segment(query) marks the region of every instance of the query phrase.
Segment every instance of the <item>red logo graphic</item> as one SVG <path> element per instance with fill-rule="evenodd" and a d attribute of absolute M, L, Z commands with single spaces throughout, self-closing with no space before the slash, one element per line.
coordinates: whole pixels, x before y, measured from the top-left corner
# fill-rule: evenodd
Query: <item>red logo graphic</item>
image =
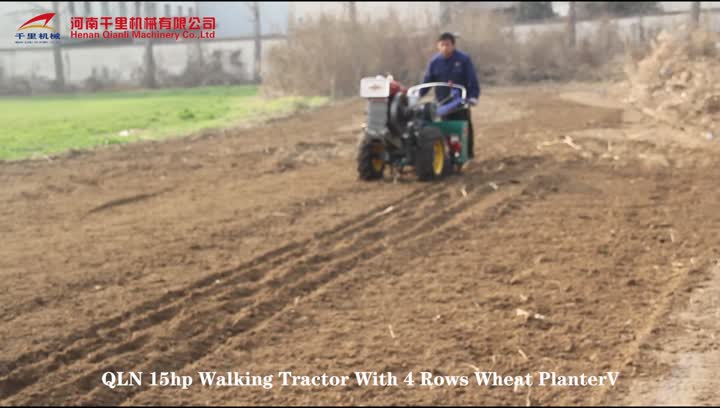
<path fill-rule="evenodd" d="M 33 28 L 49 29 L 54 32 L 56 32 L 55 28 L 47 25 L 51 19 L 55 16 L 55 13 L 45 13 L 32 18 L 20 26 L 17 31 Z M 41 24 L 31 24 L 44 20 L 44 24 L 40 25 Z"/>

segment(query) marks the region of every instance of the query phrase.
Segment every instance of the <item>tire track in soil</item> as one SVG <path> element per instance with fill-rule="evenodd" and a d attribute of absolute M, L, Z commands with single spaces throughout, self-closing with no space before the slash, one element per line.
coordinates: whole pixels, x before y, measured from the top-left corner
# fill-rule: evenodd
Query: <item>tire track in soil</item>
<path fill-rule="evenodd" d="M 630 383 L 618 385 L 617 389 L 602 390 L 595 398 L 594 403 L 605 405 L 631 405 L 635 406 L 658 405 L 703 405 L 703 401 L 695 400 L 703 394 L 703 386 L 713 390 L 713 380 L 705 375 L 708 361 L 712 361 L 713 355 L 708 359 L 683 365 L 675 361 L 671 372 L 662 377 L 665 381 L 654 377 L 637 377 L 636 370 L 649 362 L 641 360 L 646 350 L 656 348 L 666 354 L 678 359 L 685 357 L 700 357 L 692 354 L 678 354 L 665 344 L 670 335 L 658 331 L 674 324 L 673 319 L 691 310 L 696 309 L 691 315 L 696 317 L 709 310 L 707 298 L 694 303 L 689 300 L 693 298 L 700 299 L 697 291 L 685 289 L 682 293 L 676 293 L 682 288 L 693 288 L 703 282 L 712 282 L 712 276 L 720 276 L 718 263 L 713 253 L 709 252 L 695 255 L 699 262 L 688 265 L 684 273 L 670 278 L 672 283 L 656 298 L 661 299 L 652 315 L 646 317 L 647 325 L 639 332 L 635 341 L 627 348 L 621 369 L 621 375 L 629 375 Z M 667 181 L 675 176 L 672 168 L 663 168 L 655 171 L 654 208 L 671 208 L 670 200 L 674 190 Z M 701 344 L 695 333 L 672 336 L 671 344 Z M 669 226 L 672 232 L 673 217 L 668 214 L 668 220 L 664 225 L 642 224 L 633 218 L 632 223 L 638 230 L 643 229 Z M 683 320 L 689 319 L 684 315 Z"/>
<path fill-rule="evenodd" d="M 253 338 L 287 308 L 291 307 L 293 298 L 315 291 L 347 271 L 351 270 L 382 255 L 386 249 L 410 243 L 417 243 L 436 240 L 442 232 L 454 227 L 444 227 L 448 223 L 461 215 L 467 209 L 484 201 L 493 215 L 506 216 L 514 209 L 520 208 L 517 198 L 520 193 L 525 194 L 525 190 L 514 186 L 503 191 L 493 194 L 495 190 L 489 187 L 472 200 L 466 200 L 447 208 L 437 215 L 428 219 L 415 228 L 410 228 L 398 237 L 392 237 L 397 244 L 387 245 L 383 243 L 365 249 L 359 253 L 356 252 L 326 268 L 301 281 L 295 286 L 287 287 L 287 282 L 283 283 L 281 293 L 275 293 L 272 298 L 243 313 L 243 317 L 235 322 L 228 339 L 238 339 L 234 336 L 252 329 L 252 338 L 246 338 L 241 349 L 248 350 L 254 348 L 256 342 Z M 178 352 L 171 356 L 164 356 L 151 363 L 159 369 L 171 366 L 173 370 L 178 371 L 212 353 L 225 344 L 201 344 L 188 345 L 183 352 Z M 140 389 L 134 390 L 111 391 L 101 386 L 95 386 L 84 400 L 88 403 L 97 403 L 114 405 L 124 403 L 130 398 L 144 391 Z M 100 370 L 86 377 L 97 385 L 97 379 L 106 370 Z M 431 211 L 446 205 L 442 201 L 437 201 L 430 207 Z M 237 324 L 241 324 L 240 331 L 235 330 Z M 507 205 L 511 201 L 516 205 Z M 134 368 L 146 367 L 146 364 Z M 480 186 L 473 184 L 473 189 Z M 277 303 L 278 298 L 283 301 Z M 424 211 L 420 214 L 428 214 Z"/>
<path fill-rule="evenodd" d="M 461 200 L 460 204 L 448 206 L 442 198 L 448 194 L 447 187 L 458 185 L 451 180 L 443 184 L 437 184 L 416 190 L 392 205 L 412 208 L 416 202 L 428 203 L 426 211 L 399 210 L 385 217 L 375 216 L 377 208 L 335 228 L 318 234 L 320 241 L 291 244 L 277 249 L 269 263 L 256 258 L 250 270 L 234 277 L 229 283 L 242 283 L 243 278 L 250 280 L 238 288 L 213 285 L 217 274 L 192 285 L 204 291 L 190 293 L 167 307 L 155 310 L 123 327 L 116 327 L 108 335 L 99 336 L 89 345 L 80 344 L 49 361 L 43 361 L 26 368 L 15 376 L 27 381 L 11 384 L 9 376 L 3 379 L 3 399 L 15 396 L 24 389 L 41 381 L 48 371 L 56 371 L 61 368 L 60 361 L 66 366 L 86 361 L 96 366 L 112 355 L 114 359 L 85 375 L 63 382 L 56 382 L 52 390 L 43 389 L 42 396 L 35 395 L 34 401 L 41 400 L 50 402 L 63 401 L 75 395 L 73 391 L 87 392 L 97 387 L 100 374 L 113 368 L 110 364 L 120 362 L 125 367 L 143 362 L 147 357 L 141 353 L 128 356 L 116 352 L 134 353 L 146 343 L 135 340 L 120 342 L 120 336 L 149 329 L 180 316 L 174 339 L 181 338 L 184 345 L 151 361 L 149 365 L 177 370 L 211 352 L 214 345 L 228 337 L 247 331 L 271 317 L 299 294 L 314 290 L 331 280 L 342 272 L 353 268 L 359 263 L 377 256 L 385 249 L 385 243 L 368 247 L 382 235 L 387 240 L 400 241 L 410 239 L 444 224 L 470 206 L 483 199 L 487 194 L 477 194 L 474 200 Z M 512 157 L 501 161 L 506 164 L 504 171 L 493 175 L 495 182 L 525 174 L 542 160 L 537 157 L 523 157 L 514 166 Z M 231 313 L 236 310 L 243 311 L 240 318 L 235 320 L 223 336 L 223 310 Z M 213 299 L 210 306 L 184 317 L 181 313 L 205 298 Z M 337 238 L 339 234 L 347 235 L 339 240 L 346 245 L 333 252 L 326 252 L 325 247 Z M 467 178 L 467 184 L 473 190 L 490 181 L 487 176 L 474 180 Z M 304 261 L 290 265 L 275 277 L 271 273 L 278 267 L 298 258 L 304 254 Z M 112 403 L 116 404 L 129 397 L 116 392 Z M 117 338 L 121 345 L 103 348 Z M 224 276 L 245 268 L 236 268 L 225 272 Z M 221 328 L 213 330 L 203 330 L 218 324 Z M 314 269 L 321 272 L 306 275 Z M 257 297 L 268 300 L 258 302 Z M 141 370 L 149 368 L 146 363 Z M 425 216 L 437 212 L 436 216 Z M 388 227 L 388 222 L 395 224 Z"/>
<path fill-rule="evenodd" d="M 264 288 L 256 283 L 267 273 L 278 267 L 306 254 L 307 261 L 291 268 L 287 276 L 294 281 L 303 275 L 308 269 L 339 257 L 350 257 L 350 262 L 341 265 L 346 267 L 382 249 L 375 247 L 355 257 L 351 255 L 357 246 L 355 241 L 336 253 L 325 254 L 323 249 L 340 235 L 355 234 L 378 225 L 381 221 L 387 221 L 387 217 L 374 216 L 389 204 L 384 204 L 328 230 L 317 233 L 313 239 L 293 243 L 274 249 L 238 267 L 205 277 L 189 287 L 171 292 L 157 299 L 144 303 L 131 311 L 98 324 L 85 331 L 68 337 L 58 352 L 44 350 L 27 353 L 9 364 L 4 377 L 0 379 L 0 398 L 7 399 L 42 380 L 42 378 L 64 367 L 80 361 L 91 353 L 98 352 L 90 357 L 90 361 L 103 361 L 105 357 L 119 350 L 134 351 L 145 343 L 132 339 L 127 347 L 122 340 L 133 333 L 152 328 L 172 319 L 188 308 L 188 303 L 194 304 L 203 299 L 213 296 L 222 299 L 235 299 L 220 307 L 193 314 L 185 325 L 202 322 L 211 314 L 223 309 L 232 311 L 240 303 L 248 303 L 246 299 Z M 431 201 L 430 197 L 440 197 L 445 194 L 447 185 L 454 185 L 453 180 L 446 180 L 445 184 L 439 183 L 420 188 L 389 205 L 412 208 L 416 202 Z M 503 163 L 518 161 L 519 169 L 507 164 L 502 172 L 511 177 L 516 173 L 523 173 L 541 160 L 536 157 L 505 158 L 499 161 Z M 416 224 L 404 218 L 398 218 L 399 211 L 391 215 L 395 221 L 405 225 L 394 229 L 394 233 L 403 232 Z M 378 234 L 383 235 L 383 222 L 380 230 L 362 234 L 354 240 L 361 242 L 376 240 Z M 237 289 L 227 289 L 228 285 L 218 286 L 214 282 L 231 278 L 227 283 L 233 284 L 248 280 L 249 284 Z M 267 287 L 276 287 L 288 284 L 280 278 L 267 280 Z M 104 346 L 114 342 L 123 343 L 105 351 Z M 147 314 L 125 323 L 130 317 L 144 312 Z M 435 200 L 434 211 L 443 204 L 443 200 Z M 234 330 L 238 332 L 245 330 L 242 325 L 234 325 Z M 424 218 L 421 211 L 417 217 L 418 221 Z M 308 250 L 314 245 L 316 254 Z M 105 328 L 109 333 L 98 333 Z M 92 375 L 84 377 L 98 379 Z"/>
<path fill-rule="evenodd" d="M 5 309 L 0 312 L 0 321 L 11 322 L 25 314 L 33 312 L 41 308 L 48 307 L 52 307 L 54 302 L 65 297 L 61 294 L 49 295 L 45 292 L 40 299 L 36 297 L 23 302 L 18 302 L 17 304 L 7 305 Z M 341 191 L 330 190 L 333 192 L 321 200 L 300 200 L 289 203 L 283 208 L 278 208 L 276 212 L 288 212 L 289 216 L 295 218 L 303 216 L 302 211 L 306 210 L 306 206 L 313 207 L 317 206 L 337 203 L 341 197 Z M 281 223 L 277 216 L 270 214 L 250 223 L 236 227 L 234 229 L 239 229 L 253 231 L 261 227 L 266 228 L 273 226 L 272 222 Z M 95 283 L 89 286 L 84 283 L 71 283 L 66 286 L 67 290 L 83 290 L 88 287 L 92 287 Z M 340 224 L 321 234 L 331 233 L 345 227 L 345 222 Z M 192 251 L 205 248 L 195 243 L 191 243 L 186 249 Z M 14 364 L 9 367 L 4 367 L 0 363 L 0 376 L 4 375 L 8 369 L 15 369 Z M 407 199 L 414 195 L 427 190 L 419 189 L 407 195 L 402 199 Z M 219 234 L 228 234 L 230 231 L 226 229 L 222 229 L 217 232 Z M 371 211 L 379 211 L 383 209 L 383 206 L 377 206 Z M 209 240 L 212 237 L 206 236 L 201 238 Z M 298 205 L 303 209 L 297 209 Z M 359 220 L 363 217 L 362 215 L 357 219 Z M 241 267 L 235 267 L 234 270 Z"/>
<path fill-rule="evenodd" d="M 66 338 L 62 343 L 71 343 L 82 337 L 93 336 L 96 331 L 110 328 L 119 324 L 124 320 L 147 309 L 155 309 L 161 304 L 166 303 L 180 296 L 188 296 L 187 292 L 195 290 L 190 296 L 203 295 L 199 291 L 214 284 L 217 280 L 221 280 L 240 270 L 257 266 L 263 261 L 269 261 L 280 256 L 295 256 L 301 252 L 296 250 L 315 240 L 325 238 L 331 235 L 343 233 L 346 228 L 350 232 L 358 230 L 364 225 L 354 225 L 369 220 L 369 216 L 379 212 L 389 205 L 399 205 L 418 196 L 422 193 L 432 191 L 433 185 L 420 188 L 393 202 L 376 206 L 364 213 L 354 217 L 327 230 L 314 233 L 313 238 L 291 243 L 268 251 L 238 266 L 209 275 L 184 288 L 171 291 L 159 298 L 144 303 L 127 312 L 92 326 L 85 331 L 77 335 Z M 31 364 L 47 357 L 50 351 L 46 350 L 37 350 L 25 354 L 11 362 L 3 362 L 4 367 L 0 364 L 0 375 L 6 375 L 11 373 L 20 366 Z M 267 219 L 265 218 L 242 227 L 251 230 L 260 225 L 267 225 Z M 61 344 L 54 347 L 66 348 L 67 344 Z M 292 203 L 287 206 L 291 207 L 298 203 Z M 0 399 L 2 396 L 2 391 L 0 391 Z"/>
<path fill-rule="evenodd" d="M 254 275 L 255 269 L 267 262 L 271 267 L 279 265 L 294 257 L 301 256 L 305 248 L 312 240 L 298 241 L 276 248 L 234 268 L 210 275 L 197 281 L 186 288 L 171 291 L 159 298 L 142 304 L 132 310 L 97 324 L 81 333 L 77 333 L 67 338 L 57 347 L 61 350 L 53 356 L 53 351 L 41 350 L 28 353 L 9 363 L 2 371 L 6 378 L 0 379 L 0 398 L 4 398 L 18 392 L 13 387 L 23 388 L 33 383 L 40 378 L 36 375 L 25 376 L 21 374 L 15 376 L 26 379 L 20 380 L 9 378 L 15 371 L 53 357 L 55 361 L 49 363 L 44 367 L 50 372 L 57 370 L 60 362 L 66 363 L 80 358 L 84 352 L 90 352 L 99 348 L 107 337 L 118 337 L 125 333 L 144 329 L 160 323 L 171 318 L 183 302 L 207 296 L 215 283 L 245 269 L 250 269 L 249 273 L 238 275 L 230 283 L 246 277 L 252 280 L 260 279 Z M 378 212 L 385 206 L 378 206 L 371 211 L 354 218 L 331 229 L 315 234 L 315 239 L 321 239 L 345 232 L 345 228 L 351 232 L 363 226 L 354 226 L 365 219 L 374 211 Z M 128 318 L 150 310 L 148 314 L 135 320 L 129 328 L 125 329 L 120 327 Z M 403 198 L 399 202 L 413 198 L 425 190 L 419 189 Z M 105 329 L 117 329 L 100 337 L 98 331 Z M 94 341 L 88 344 L 77 344 L 91 337 Z M 163 304 L 170 303 L 169 307 L 161 308 Z"/>
<path fill-rule="evenodd" d="M 388 248 L 392 250 L 403 248 L 416 248 L 419 252 L 440 242 L 465 237 L 480 224 L 494 222 L 506 217 L 523 208 L 525 204 L 543 200 L 550 194 L 558 192 L 555 186 L 544 184 L 531 176 L 536 172 L 527 174 L 529 180 L 524 186 L 513 179 L 507 180 L 509 186 L 497 192 L 488 185 L 485 192 L 491 195 L 485 200 L 479 199 L 464 203 L 453 210 L 449 210 L 439 223 L 435 220 L 429 223 L 435 227 L 428 229 L 423 229 L 418 235 L 411 231 Z M 231 345 L 232 349 L 251 350 L 263 343 L 260 339 L 269 331 L 276 331 L 277 327 L 272 325 L 278 316 L 282 316 L 295 305 L 291 302 L 287 302 L 267 318 L 261 319 L 253 327 L 253 331 L 248 335 L 240 337 L 232 337 L 212 351 L 204 354 L 199 358 L 188 362 L 179 369 L 183 370 L 211 354 Z M 81 401 L 88 404 L 119 404 L 117 393 L 126 391 L 109 390 L 103 387 L 98 387 Z M 464 211 L 478 205 L 482 205 L 483 216 L 475 220 L 472 227 L 466 225 L 463 217 Z M 369 263 L 385 253 L 381 250 L 366 258 L 361 258 L 357 264 L 352 265 L 353 268 Z M 150 389 L 141 389 L 122 399 L 121 403 L 138 404 L 134 398 Z M 560 177 L 561 173 L 555 168 L 550 174 L 554 177 Z M 171 364 L 172 360 L 160 362 L 159 368 Z M 331 278 L 340 277 L 339 273 Z M 363 279 L 354 277 L 350 279 Z"/>
<path fill-rule="evenodd" d="M 86 213 L 86 216 L 114 208 L 114 207 L 126 205 L 135 203 L 150 199 L 170 191 L 174 188 L 167 188 L 161 190 L 149 193 L 139 194 L 134 195 L 127 197 L 112 200 L 93 208 Z"/>
<path fill-rule="evenodd" d="M 190 296 L 199 296 L 204 294 L 200 290 L 206 289 L 218 280 L 222 280 L 240 270 L 258 266 L 264 261 L 270 261 L 281 256 L 298 256 L 303 252 L 298 250 L 315 240 L 327 238 L 333 235 L 349 232 L 354 232 L 379 221 L 372 218 L 372 215 L 380 212 L 388 206 L 396 206 L 413 201 L 423 193 L 437 190 L 436 186 L 430 185 L 418 189 L 399 199 L 389 203 L 376 206 L 370 210 L 337 225 L 327 230 L 314 233 L 312 238 L 288 244 L 268 251 L 238 266 L 209 275 L 184 288 L 171 291 L 159 298 L 144 303 L 127 312 L 92 326 L 85 331 L 65 339 L 63 343 L 71 343 L 82 337 L 93 336 L 96 331 L 110 328 L 119 324 L 124 320 L 147 309 L 155 309 L 160 305 L 181 296 L 188 296 L 188 292 L 195 290 Z M 20 366 L 31 364 L 47 357 L 50 351 L 40 350 L 24 354 L 14 361 L 7 363 L 5 367 L 0 366 L 0 375 L 6 375 L 11 373 Z M 266 225 L 266 220 L 259 220 L 245 227 L 251 229 L 261 224 Z M 64 348 L 68 346 L 60 344 L 56 346 Z"/>

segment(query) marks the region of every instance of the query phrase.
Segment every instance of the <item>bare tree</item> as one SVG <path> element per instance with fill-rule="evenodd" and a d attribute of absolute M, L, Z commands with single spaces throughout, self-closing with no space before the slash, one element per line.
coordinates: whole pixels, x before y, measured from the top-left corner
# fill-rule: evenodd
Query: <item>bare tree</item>
<path fill-rule="evenodd" d="M 153 49 L 153 40 L 148 38 L 145 47 L 145 58 L 144 86 L 151 89 L 157 87 L 156 74 L 156 66 Z M 153 17 L 155 13 L 153 9 L 154 3 L 150 2 L 145 2 L 144 7 L 145 5 L 146 16 Z"/>
<path fill-rule="evenodd" d="M 354 28 L 357 23 L 357 15 L 356 2 L 352 1 L 354 2 L 348 2 L 347 1 L 349 18 Z"/>
<path fill-rule="evenodd" d="M 575 1 L 569 1 L 568 20 L 568 25 L 567 29 L 568 39 L 569 46 L 574 48 L 576 45 L 576 21 L 577 17 L 576 12 L 576 6 Z"/>
<path fill-rule="evenodd" d="M 449 2 L 439 2 L 440 10 L 440 26 L 445 27 L 449 25 L 451 21 L 451 8 Z"/>
<path fill-rule="evenodd" d="M 646 35 L 643 20 L 644 15 L 640 14 L 638 18 L 638 39 L 640 43 L 644 43 Z"/>
<path fill-rule="evenodd" d="M 261 81 L 261 70 L 262 48 L 261 19 L 260 21 L 260 7 L 259 2 L 246 2 L 252 15 L 252 19 L 254 26 L 254 57 L 253 80 L 258 83 Z"/>
<path fill-rule="evenodd" d="M 292 2 L 288 2 L 288 15 L 287 34 L 287 38 L 289 41 L 292 37 L 291 34 L 293 31 L 295 27 L 296 17 L 295 10 L 295 6 Z"/>
<path fill-rule="evenodd" d="M 155 77 L 156 67 L 153 49 L 153 43 L 152 39 L 148 39 L 146 43 L 145 50 L 145 65 L 144 86 L 148 88 L 156 88 L 157 86 L 156 75 Z"/>
<path fill-rule="evenodd" d="M 692 2 L 691 6 L 691 10 L 690 19 L 691 17 L 690 25 L 693 29 L 699 26 L 700 18 L 700 9 L 701 11 L 700 3 L 702 2 Z"/>
<path fill-rule="evenodd" d="M 350 21 L 352 33 L 356 32 L 357 28 L 357 15 L 356 2 L 345 2 L 348 10 L 348 16 Z M 359 81 L 360 73 L 360 65 L 357 53 L 351 53 L 352 63 L 353 79 Z M 356 50 L 358 46 L 357 42 L 357 38 L 355 35 L 351 35 L 350 39 L 352 48 Z"/>
<path fill-rule="evenodd" d="M 60 41 L 55 41 L 53 45 L 53 49 L 55 72 L 55 84 L 56 90 L 61 91 L 65 90 L 65 80 L 64 69 L 61 51 L 61 46 Z M 52 2 L 53 11 L 55 14 L 56 21 L 60 22 L 60 6 L 58 1 Z M 61 25 L 60 23 L 57 23 L 58 29 L 59 31 Z"/>

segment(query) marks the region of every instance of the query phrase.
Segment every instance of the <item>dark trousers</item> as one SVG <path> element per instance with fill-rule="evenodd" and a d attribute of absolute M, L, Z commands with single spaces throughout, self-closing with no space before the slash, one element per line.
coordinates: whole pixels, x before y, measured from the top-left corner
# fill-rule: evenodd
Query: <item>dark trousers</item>
<path fill-rule="evenodd" d="M 471 116 L 470 108 L 469 107 L 466 109 L 460 110 L 452 113 L 444 117 L 445 120 L 464 120 L 468 122 L 468 157 L 473 159 L 474 155 L 474 131 Z"/>

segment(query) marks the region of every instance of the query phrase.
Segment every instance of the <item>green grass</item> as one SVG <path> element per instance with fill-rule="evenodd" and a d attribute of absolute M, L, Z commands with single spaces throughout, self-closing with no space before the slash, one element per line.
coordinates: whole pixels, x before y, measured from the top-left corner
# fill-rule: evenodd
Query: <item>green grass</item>
<path fill-rule="evenodd" d="M 18 97 L 0 97 L 0 160 L 19 159 L 59 153 L 72 149 L 84 149 L 102 145 L 126 143 L 138 140 L 155 139 L 186 135 L 201 129 L 216 128 L 269 117 L 288 114 L 303 106 L 313 107 L 326 103 L 326 98 L 285 97 L 272 99 L 265 99 L 257 96 L 257 86 L 221 86 L 213 87 L 148 91 L 110 92 L 92 94 Z M 120 136 L 122 130 L 131 130 L 129 136 Z"/>

